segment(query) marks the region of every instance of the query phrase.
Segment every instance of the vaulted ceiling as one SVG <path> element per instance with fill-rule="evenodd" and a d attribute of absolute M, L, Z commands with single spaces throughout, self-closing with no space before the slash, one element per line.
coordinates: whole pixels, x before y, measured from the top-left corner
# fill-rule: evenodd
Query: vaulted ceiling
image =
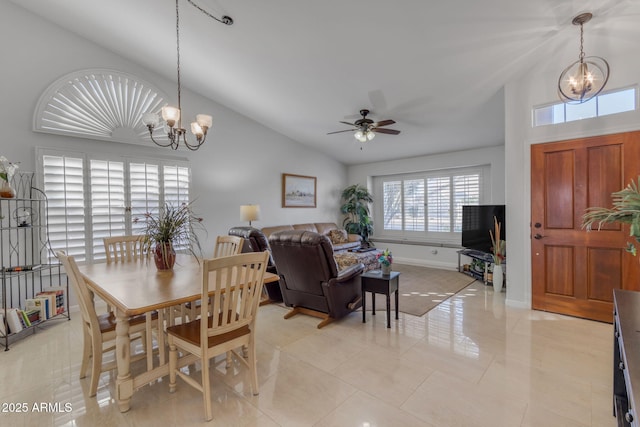
<path fill-rule="evenodd" d="M 328 0 L 303 2 L 290 0 L 192 0 L 214 16 L 230 15 L 235 21 L 231 27 L 219 23 L 194 8 L 187 0 L 180 0 L 182 83 L 205 96 L 303 144 L 312 146 L 347 164 L 354 164 L 504 144 L 504 114 L 503 87 L 509 79 L 548 58 L 550 51 L 567 60 L 557 65 L 558 73 L 578 56 L 579 30 L 570 23 L 576 14 L 590 10 L 595 16 L 585 27 L 585 47 L 587 54 L 605 56 L 595 48 L 606 45 L 609 51 L 621 42 L 634 43 L 640 39 L 640 0 L 450 0 L 443 2 L 413 0 Z M 170 79 L 175 80 L 175 0 L 11 0 L 18 5 Z M 349 128 L 338 121 L 354 122 L 360 109 L 371 109 L 370 119 L 395 119 L 400 135 L 379 135 L 362 149 L 350 132 L 326 135 L 330 132 Z"/>

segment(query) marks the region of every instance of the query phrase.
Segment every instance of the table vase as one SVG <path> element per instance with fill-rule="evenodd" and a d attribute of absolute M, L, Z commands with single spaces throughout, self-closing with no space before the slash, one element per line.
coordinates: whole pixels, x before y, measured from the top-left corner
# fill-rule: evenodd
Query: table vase
<path fill-rule="evenodd" d="M 504 277 L 503 272 L 502 265 L 499 264 L 495 264 L 493 270 L 493 284 L 494 292 L 498 293 L 501 292 L 503 285 L 503 281 Z"/>
<path fill-rule="evenodd" d="M 14 190 L 9 182 L 2 179 L 0 179 L 0 197 L 5 198 L 14 198 L 16 195 L 15 190 Z"/>
<path fill-rule="evenodd" d="M 381 268 L 383 276 L 384 275 L 390 275 L 391 271 L 391 264 L 387 265 L 383 264 L 381 264 Z"/>
<path fill-rule="evenodd" d="M 167 242 L 160 242 L 155 245 L 154 254 L 154 261 L 158 270 L 172 270 L 175 263 L 176 258 L 176 254 L 174 249 L 171 243 Z"/>

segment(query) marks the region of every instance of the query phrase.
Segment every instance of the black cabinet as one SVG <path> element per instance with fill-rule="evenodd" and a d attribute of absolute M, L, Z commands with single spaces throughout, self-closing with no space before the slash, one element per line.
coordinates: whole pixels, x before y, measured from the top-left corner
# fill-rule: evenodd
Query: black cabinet
<path fill-rule="evenodd" d="M 618 290 L 614 290 L 614 319 L 613 372 L 613 414 L 617 419 L 618 426 L 639 427 L 637 408 L 639 403 L 639 396 L 633 393 L 640 393 L 640 338 L 638 334 L 640 327 L 640 318 L 636 315 L 640 310 L 640 292 Z"/>

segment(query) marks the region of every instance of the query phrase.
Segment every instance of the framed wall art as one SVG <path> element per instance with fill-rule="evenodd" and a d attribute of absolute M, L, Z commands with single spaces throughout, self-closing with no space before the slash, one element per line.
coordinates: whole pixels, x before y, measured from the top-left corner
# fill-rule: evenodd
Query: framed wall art
<path fill-rule="evenodd" d="M 282 208 L 293 208 L 297 207 L 308 208 L 316 208 L 316 185 L 317 179 L 316 177 L 282 173 Z"/>

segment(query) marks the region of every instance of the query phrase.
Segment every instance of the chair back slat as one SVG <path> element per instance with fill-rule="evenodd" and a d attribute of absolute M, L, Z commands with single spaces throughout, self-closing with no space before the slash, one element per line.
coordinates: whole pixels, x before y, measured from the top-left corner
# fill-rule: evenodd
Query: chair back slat
<path fill-rule="evenodd" d="M 223 236 L 217 236 L 216 240 L 216 244 L 214 250 L 213 258 L 217 258 L 222 257 L 240 254 L 242 251 L 244 241 L 243 237 L 222 235 Z"/>
<path fill-rule="evenodd" d="M 113 262 L 129 262 L 143 260 L 149 258 L 150 252 L 146 250 L 145 239 L 145 235 L 131 235 L 127 236 L 116 236 L 108 237 L 103 239 L 106 257 L 108 263 Z"/>
<path fill-rule="evenodd" d="M 210 300 L 208 315 L 212 318 L 210 327 L 206 321 L 201 321 L 201 338 L 203 343 L 209 337 L 222 334 L 242 327 L 246 325 L 253 327 L 263 286 L 264 275 L 270 254 L 266 251 L 235 255 L 203 261 L 203 268 L 201 302 Z M 204 307 L 201 316 L 205 318 Z"/>
<path fill-rule="evenodd" d="M 95 309 L 93 301 L 92 293 L 85 283 L 85 279 L 81 274 L 74 258 L 66 255 L 65 251 L 57 251 L 56 256 L 61 262 L 71 283 L 78 300 L 82 317 L 84 323 L 91 328 L 99 328 Z"/>

